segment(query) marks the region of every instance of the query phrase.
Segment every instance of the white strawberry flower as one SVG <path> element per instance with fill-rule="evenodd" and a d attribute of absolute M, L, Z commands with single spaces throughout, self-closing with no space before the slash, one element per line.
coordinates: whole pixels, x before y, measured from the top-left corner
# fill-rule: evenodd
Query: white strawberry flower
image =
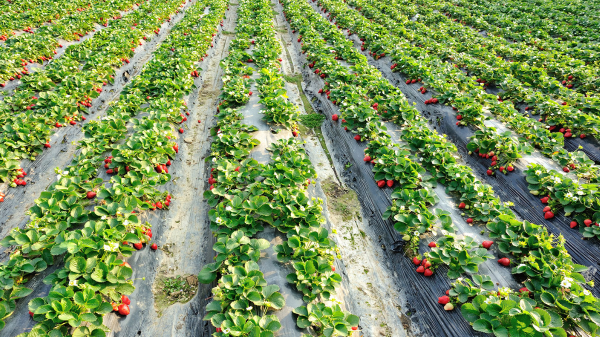
<path fill-rule="evenodd" d="M 232 211 L 232 207 L 231 206 L 227 206 L 226 209 L 228 211 Z"/>
<path fill-rule="evenodd" d="M 217 216 L 216 221 L 218 224 L 219 224 L 223 222 L 222 218 L 218 217 Z"/>
<path fill-rule="evenodd" d="M 542 171 L 540 170 L 536 170 L 535 173 L 537 175 L 541 175 L 542 173 Z"/>
<path fill-rule="evenodd" d="M 224 329 L 223 332 L 228 334 L 230 331 L 230 329 Z"/>
<path fill-rule="evenodd" d="M 569 192 L 564 195 L 568 198 L 572 198 L 573 196 L 574 195 L 570 192 Z"/>
<path fill-rule="evenodd" d="M 418 230 L 417 232 L 416 230 L 413 234 L 414 236 L 418 236 L 419 234 Z"/>
<path fill-rule="evenodd" d="M 577 194 L 581 196 L 585 194 L 582 190 L 578 190 L 577 193 Z"/>
<path fill-rule="evenodd" d="M 478 196 L 481 197 L 483 197 L 484 193 L 482 192 L 478 192 Z"/>
<path fill-rule="evenodd" d="M 300 210 L 303 211 L 305 211 L 305 207 L 304 206 L 300 206 Z"/>
<path fill-rule="evenodd" d="M 280 192 L 278 190 L 273 190 L 275 191 L 272 193 L 277 194 Z"/>
<path fill-rule="evenodd" d="M 585 296 L 589 296 L 591 294 L 590 291 L 589 292 L 586 288 L 585 290 L 584 288 L 583 293 Z"/>
<path fill-rule="evenodd" d="M 249 311 L 253 309 L 253 308 L 254 307 L 250 306 L 245 309 L 248 311 Z"/>
<path fill-rule="evenodd" d="M 57 180 L 60 180 L 62 177 L 59 173 L 56 177 Z"/>
<path fill-rule="evenodd" d="M 561 285 L 564 288 L 570 288 L 572 284 L 573 279 L 568 277 L 566 277 L 562 280 Z"/>
<path fill-rule="evenodd" d="M 108 245 L 103 245 L 103 249 L 106 251 L 111 251 L 111 247 Z"/>
<path fill-rule="evenodd" d="M 63 171 L 63 175 L 67 175 L 70 173 L 67 171 Z"/>
<path fill-rule="evenodd" d="M 76 286 L 78 285 L 77 280 L 70 280 L 69 282 L 69 286 Z"/>
<path fill-rule="evenodd" d="M 560 178 L 558 177 L 556 177 L 555 180 L 555 184 L 560 184 L 562 182 Z"/>
<path fill-rule="evenodd" d="M 100 218 L 103 220 L 106 220 L 107 218 L 108 217 L 104 215 Z"/>
<path fill-rule="evenodd" d="M 400 206 L 400 210 L 404 210 L 405 208 L 405 206 Z"/>
<path fill-rule="evenodd" d="M 159 146 L 162 146 L 162 142 L 157 142 L 158 147 Z"/>
<path fill-rule="evenodd" d="M 123 223 L 124 226 L 127 226 L 129 223 L 128 219 L 127 221 L 126 219 Z"/>

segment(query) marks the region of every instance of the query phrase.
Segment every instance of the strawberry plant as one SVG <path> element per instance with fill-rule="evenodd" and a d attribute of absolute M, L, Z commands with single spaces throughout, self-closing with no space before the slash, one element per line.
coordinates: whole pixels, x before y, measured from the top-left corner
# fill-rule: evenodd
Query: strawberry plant
<path fill-rule="evenodd" d="M 359 319 L 357 316 L 343 312 L 339 305 L 334 305 L 330 307 L 322 303 L 311 304 L 307 306 L 302 306 L 294 309 L 294 313 L 298 315 L 298 326 L 301 328 L 306 328 L 312 325 L 320 335 L 327 336 L 348 336 L 352 335 L 353 327 L 358 327 Z"/>
<path fill-rule="evenodd" d="M 455 279 L 466 273 L 473 274 L 479 271 L 479 265 L 489 259 L 493 258 L 493 255 L 489 254 L 487 249 L 480 246 L 472 237 L 466 236 L 462 239 L 450 234 L 439 238 L 436 242 L 436 247 L 432 248 L 431 252 L 425 253 L 425 256 L 432 266 L 430 269 L 434 269 L 437 266 L 443 264 L 448 266 L 447 276 L 451 279 Z"/>

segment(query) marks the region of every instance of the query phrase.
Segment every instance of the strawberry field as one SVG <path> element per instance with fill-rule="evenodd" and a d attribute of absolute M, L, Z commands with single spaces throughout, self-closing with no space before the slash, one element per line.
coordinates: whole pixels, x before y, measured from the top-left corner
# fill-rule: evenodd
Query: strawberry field
<path fill-rule="evenodd" d="M 566 1 L 282 0 L 98 0 L 48 1 L 0 0 L 0 336 L 125 336 L 299 336 L 434 336 L 561 337 L 600 335 L 599 267 L 600 263 L 600 20 L 597 2 Z"/>

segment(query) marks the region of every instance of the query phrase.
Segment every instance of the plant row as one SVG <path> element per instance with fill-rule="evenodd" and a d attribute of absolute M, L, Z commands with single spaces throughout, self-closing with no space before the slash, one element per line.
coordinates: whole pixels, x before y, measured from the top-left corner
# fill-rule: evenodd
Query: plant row
<path fill-rule="evenodd" d="M 518 310 L 499 311 L 492 315 L 482 315 L 482 320 L 474 327 L 481 331 L 480 326 L 493 327 L 499 331 L 510 328 L 513 335 L 523 334 L 534 329 L 542 330 L 548 335 L 565 336 L 565 331 L 580 327 L 590 331 L 597 331 L 596 319 L 600 308 L 597 300 L 585 287 L 586 283 L 581 273 L 586 267 L 574 264 L 564 246 L 564 239 L 560 237 L 556 240 L 541 226 L 518 220 L 509 208 L 510 204 L 504 204 L 494 195 L 491 187 L 481 183 L 470 168 L 459 164 L 453 154 L 457 152 L 454 145 L 428 127 L 426 120 L 406 100 L 398 90 L 382 79 L 381 74 L 367 64 L 366 57 L 354 52 L 352 46 L 335 26 L 318 17 L 308 14 L 312 9 L 310 5 L 299 0 L 284 1 L 286 16 L 292 28 L 298 31 L 307 59 L 313 70 L 325 75 L 331 100 L 338 93 L 338 86 L 352 85 L 356 96 L 362 97 L 361 102 L 349 104 L 342 99 L 334 102 L 340 106 L 342 114 L 337 118 L 362 122 L 347 129 L 355 134 L 358 141 L 369 139 L 377 140 L 377 135 L 386 133 L 384 129 L 375 130 L 367 126 L 378 122 L 377 112 L 395 110 L 396 121 L 402 128 L 401 140 L 406 143 L 406 148 L 417 154 L 421 165 L 439 182 L 445 185 L 447 190 L 456 196 L 468 223 L 486 223 L 491 236 L 502 253 L 512 257 L 513 261 L 505 256 L 497 261 L 504 266 L 516 265 L 512 270 L 516 277 L 525 281 L 527 292 L 523 291 L 519 296 L 524 302 Z M 465 303 L 474 297 L 455 286 L 448 294 L 452 297 L 439 300 L 448 303 Z M 481 277 L 478 286 L 489 289 L 494 286 L 488 279 Z M 352 64 L 352 74 L 334 58 L 342 58 Z M 335 19 L 338 26 L 345 28 L 344 17 L 340 14 Z M 328 7 L 336 5 L 328 1 L 319 1 Z M 366 106 L 376 113 L 367 116 Z M 536 306 L 528 306 L 533 300 Z M 457 284 L 465 281 L 460 278 Z M 530 294 L 534 298 L 526 299 Z"/>
<path fill-rule="evenodd" d="M 567 43 L 565 50 L 574 49 L 581 47 L 591 46 L 599 37 L 597 32 L 600 22 L 596 14 L 599 7 L 592 3 L 580 4 L 568 4 L 545 1 L 541 3 L 525 3 L 513 1 L 501 4 L 494 1 L 483 0 L 466 3 L 459 0 L 454 6 L 475 17 L 460 17 L 465 23 L 481 29 L 503 35 L 512 40 L 519 41 L 536 39 L 551 42 L 542 46 L 561 50 L 560 45 Z M 572 13 L 579 13 L 574 17 Z M 481 20 L 473 20 L 477 17 Z"/>
<path fill-rule="evenodd" d="M 62 126 L 73 126 L 85 119 L 84 114 L 91 105 L 92 100 L 100 95 L 103 86 L 113 82 L 118 68 L 127 63 L 134 54 L 137 46 L 159 31 L 162 23 L 170 18 L 182 5 L 181 1 L 155 2 L 157 1 L 144 2 L 136 11 L 130 13 L 119 20 L 111 21 L 110 27 L 102 30 L 81 44 L 69 46 L 62 57 L 54 60 L 43 69 L 23 78 L 22 84 L 12 96 L 5 97 L 0 104 L 0 124 L 4 125 L 0 133 L 0 181 L 9 182 L 12 188 L 26 183 L 21 179 L 25 173 L 20 166 L 20 159 L 34 160 L 46 148 L 51 147 L 49 137 Z"/>
<path fill-rule="evenodd" d="M 387 3 L 374 0 L 366 2 L 378 10 L 372 12 L 361 7 L 361 11 L 369 18 L 381 15 L 380 11 L 397 23 L 401 24 L 406 30 L 399 33 L 417 45 L 431 39 L 445 46 L 443 53 L 438 52 L 439 56 L 458 65 L 483 81 L 484 87 L 495 86 L 503 89 L 517 86 L 521 83 L 545 95 L 550 99 L 567 103 L 571 106 L 578 107 L 587 114 L 598 117 L 600 112 L 597 98 L 584 96 L 586 92 L 597 93 L 599 88 L 598 70 L 580 71 L 576 74 L 565 67 L 565 63 L 555 59 L 541 61 L 538 50 L 515 49 L 511 43 L 500 38 L 484 37 L 468 28 L 447 18 L 445 13 L 436 12 L 431 6 L 420 10 L 416 21 L 412 21 L 406 14 L 412 14 L 405 6 L 407 1 L 400 0 Z M 540 97 L 536 97 L 536 102 L 528 101 L 530 105 L 529 109 L 535 113 L 536 103 L 541 103 Z M 583 68 L 581 60 L 577 68 Z M 581 93 L 573 91 L 578 89 Z"/>
<path fill-rule="evenodd" d="M 108 20 L 121 17 L 120 11 L 132 9 L 135 4 L 135 0 L 110 0 L 95 3 L 91 3 L 72 14 L 63 17 L 48 25 L 43 26 L 35 30 L 27 30 L 23 34 L 11 36 L 5 39 L 4 48 L 0 48 L 0 58 L 5 61 L 0 65 L 0 83 L 4 86 L 4 82 L 17 80 L 29 74 L 27 67 L 28 63 L 42 63 L 53 58 L 57 48 L 61 47 L 58 40 L 77 41 L 82 37 L 95 30 L 97 24 L 108 25 Z"/>
<path fill-rule="evenodd" d="M 534 38 L 526 33 L 517 33 L 519 42 L 515 42 L 514 29 L 518 31 L 529 28 L 524 26 L 503 29 L 489 24 L 482 18 L 482 14 L 466 8 L 468 4 L 464 2 L 458 6 L 442 1 L 439 5 L 439 10 L 447 16 L 449 20 L 463 24 L 469 24 L 482 30 L 486 31 L 486 42 L 493 44 L 498 43 L 501 48 L 496 48 L 501 56 L 524 62 L 532 66 L 543 67 L 547 73 L 561 81 L 567 81 L 564 85 L 569 86 L 580 93 L 584 93 L 588 91 L 597 92 L 598 88 L 597 79 L 599 70 L 597 64 L 590 63 L 589 56 L 599 52 L 593 51 L 580 50 L 581 46 L 577 44 L 569 44 L 567 51 L 578 50 L 576 54 L 571 53 L 567 54 L 561 52 L 560 47 L 566 43 L 561 43 L 556 46 L 549 46 L 546 38 Z M 506 43 L 507 38 L 514 43 Z"/>
<path fill-rule="evenodd" d="M 21 1 L 7 0 L 0 3 L 0 37 L 4 39 L 11 35 L 15 35 L 14 31 L 35 28 L 44 25 L 71 13 L 72 12 L 89 6 L 93 1 L 86 0 L 66 1 L 51 1 L 51 2 L 39 0 L 31 1 Z"/>
<path fill-rule="evenodd" d="M 184 98 L 194 89 L 195 65 L 211 46 L 217 24 L 221 21 L 227 6 L 224 2 L 200 1 L 191 6 L 182 20 L 173 29 L 138 77 L 128 84 L 121 94 L 120 100 L 109 109 L 107 116 L 98 121 L 92 121 L 84 126 L 85 138 L 78 143 L 80 153 L 64 171 L 59 169 L 57 179 L 36 201 L 36 205 L 28 211 L 31 220 L 23 229 L 15 228 L 1 243 L 6 247 L 15 246 L 9 260 L 0 266 L 0 278 L 2 285 L 0 312 L 3 320 L 14 311 L 16 299 L 27 296 L 32 290 L 24 286 L 25 282 L 48 266 L 62 262 L 62 266 L 45 278 L 44 282 L 53 286 L 47 296 L 29 301 L 30 314 L 38 324 L 27 335 L 43 334 L 53 336 L 104 336 L 108 329 L 103 324 L 103 316 L 112 310 L 124 315 L 129 314 L 129 296 L 134 290 L 131 266 L 124 260 L 152 239 L 150 224 L 140 222 L 138 212 L 150 209 L 167 209 L 171 201 L 171 195 L 157 188 L 171 180 L 167 167 L 178 151 L 174 125 L 179 124 L 186 109 Z M 111 177 L 108 182 L 95 177 L 99 168 L 104 165 Z M 127 125 L 130 120 L 133 132 L 128 134 Z M 206 5 L 210 5 L 209 13 L 205 14 Z"/>
<path fill-rule="evenodd" d="M 512 163 L 525 154 L 532 154 L 532 149 L 526 142 L 531 133 L 518 140 L 512 138 L 509 132 L 499 133 L 493 128 L 486 127 L 483 123 L 483 119 L 470 119 L 470 113 L 475 109 L 475 102 L 457 97 L 452 103 L 457 113 L 458 125 L 469 124 L 469 119 L 479 128 L 471 138 L 467 148 L 470 154 L 475 154 L 490 160 L 490 165 L 487 174 L 491 175 L 495 169 L 505 174 L 513 170 Z M 582 151 L 568 152 L 564 149 L 558 150 L 555 146 L 552 153 L 548 153 L 549 148 L 541 152 L 550 156 L 562 167 L 564 172 L 576 171 L 579 177 L 592 183 L 578 186 L 580 192 L 587 196 L 585 200 L 594 200 L 594 196 L 597 186 L 600 170 Z M 600 214 L 595 215 L 598 209 L 597 203 L 591 202 L 585 202 L 581 199 L 579 205 L 578 210 L 584 205 L 589 217 L 595 221 L 600 219 Z M 357 16 L 353 27 L 361 27 L 368 24 L 365 19 Z M 552 218 L 557 208 L 552 208 L 544 211 L 546 218 Z M 426 72 L 423 80 L 426 84 L 432 76 Z M 527 117 L 522 116 L 518 120 L 531 123 Z M 342 8 L 334 9 L 334 13 L 339 13 L 345 9 L 341 6 Z M 364 41 L 369 41 L 369 35 L 363 35 L 361 30 L 358 35 L 368 38 Z M 379 41 L 371 42 L 377 49 L 380 45 Z M 395 51 L 391 53 L 393 59 L 398 59 Z M 476 113 L 482 115 L 483 107 Z M 549 135 L 548 130 L 544 134 Z M 580 198 L 579 195 L 573 198 Z M 351 0 L 357 2 L 361 0 Z M 435 83 L 433 78 L 431 82 Z M 509 125 L 515 125 L 510 122 Z M 571 179 L 563 178 L 570 181 Z"/>
<path fill-rule="evenodd" d="M 512 75 L 500 76 L 502 72 L 481 62 L 463 61 L 467 57 L 462 53 L 451 53 L 451 49 L 432 38 L 417 35 L 413 38 L 405 39 L 406 30 L 396 22 L 361 0 L 349 2 L 364 12 L 368 11 L 375 22 L 370 24 L 370 29 L 357 25 L 356 31 L 366 43 L 362 46 L 370 50 L 377 59 L 389 53 L 395 63 L 393 70 L 402 72 L 417 82 L 421 77 L 424 89 L 431 88 L 440 94 L 435 98 L 442 103 L 447 102 L 458 108 L 460 115 L 459 125 L 482 124 L 485 117 L 485 112 L 489 112 L 508 124 L 508 126 L 527 139 L 549 157 L 557 156 L 558 161 L 574 162 L 576 156 L 563 149 L 565 137 L 586 137 L 586 133 L 594 135 L 598 129 L 596 125 L 598 117 L 583 112 L 565 102 L 561 103 L 548 98 L 544 93 L 530 89 Z M 501 85 L 504 90 L 499 96 L 488 94 L 485 89 L 487 80 L 502 77 Z M 485 76 L 480 77 L 469 76 L 459 69 L 459 65 L 470 70 L 479 69 Z M 509 99 L 528 104 L 525 114 L 521 113 Z M 543 118 L 538 121 L 529 118 L 528 111 L 537 114 L 541 114 Z M 369 21 L 357 14 L 353 19 L 365 22 Z M 560 84 L 556 82 L 556 87 L 560 88 Z M 338 10 L 348 10 L 344 7 Z"/>
<path fill-rule="evenodd" d="M 460 238 L 457 234 L 448 212 L 437 209 L 433 210 L 428 209 L 439 201 L 432 188 L 437 182 L 435 178 L 426 173 L 425 169 L 418 163 L 418 159 L 407 148 L 393 144 L 383 125 L 380 132 L 370 135 L 371 142 L 365 152 L 364 162 L 373 164 L 374 179 L 380 188 L 398 186 L 391 195 L 392 204 L 383 215 L 384 219 L 392 218 L 395 222 L 393 227 L 403 235 L 403 240 L 407 241 L 413 263 L 418 266 L 416 271 L 427 277 L 432 276 L 435 270 L 442 265 L 448 266 L 448 277 L 454 279 L 465 273 L 477 273 L 480 264 L 493 257 L 487 251 L 491 246 L 490 241 L 479 244 L 469 237 Z M 359 87 L 372 88 L 377 92 L 382 89 L 388 96 L 402 93 L 384 80 L 363 79 L 363 75 L 372 73 L 373 69 L 364 63 L 366 59 L 351 47 L 351 43 L 345 40 L 334 40 L 334 51 L 325 43 L 321 43 L 321 36 L 331 36 L 327 34 L 319 35 L 320 31 L 331 29 L 328 23 L 315 16 L 314 30 L 310 31 L 311 24 L 308 20 L 302 24 L 303 30 L 299 40 L 305 46 L 305 35 L 314 38 L 305 51 L 317 54 L 313 59 L 320 60 L 321 65 L 332 65 L 336 70 L 322 72 L 320 68 L 313 71 L 325 80 L 325 87 L 318 92 L 324 94 L 335 104 L 339 105 L 342 116 L 332 115 L 332 121 L 340 121 L 346 131 L 359 130 L 359 134 L 353 138 L 358 141 L 365 139 L 360 130 L 367 130 L 365 120 L 378 118 L 376 114 L 387 105 L 382 97 L 378 96 L 374 103 L 365 100 L 366 92 L 361 88 L 357 93 L 357 84 L 350 79 L 360 82 Z M 418 253 L 422 235 L 433 231 L 437 221 L 441 222 L 441 230 L 444 236 L 428 245 L 433 250 L 425 254 L 425 259 Z M 341 58 L 353 60 L 353 69 L 365 66 L 364 73 L 353 74 L 334 61 Z M 350 82 L 330 84 L 328 79 L 332 72 Z M 478 181 L 474 189 L 487 188 Z M 316 68 L 315 61 L 308 64 L 309 68 Z M 335 56 L 323 57 L 335 51 Z M 345 53 L 344 57 L 338 56 Z"/>
<path fill-rule="evenodd" d="M 204 267 L 199 276 L 200 282 L 209 283 L 219 277 L 218 285 L 213 289 L 214 299 L 207 307 L 206 318 L 217 328 L 216 336 L 269 334 L 278 330 L 281 326 L 276 316 L 267 314 L 269 309 L 281 309 L 285 302 L 276 285 L 266 285 L 257 265 L 260 250 L 270 246 L 267 240 L 248 239 L 269 224 L 287 235 L 287 241 L 274 247 L 280 262 L 292 265 L 295 271 L 287 276 L 288 282 L 295 284 L 309 305 L 293 309 L 298 316 L 297 325 L 301 328 L 312 326 L 318 336 L 347 336 L 357 329 L 359 318 L 342 311 L 339 305 L 315 302 L 318 298 L 333 300 L 331 294 L 342 279 L 333 266 L 336 244 L 328 238 L 328 231 L 321 227 L 323 223 L 321 200 L 307 197 L 307 188 L 311 179 L 317 177 L 301 142 L 294 139 L 283 139 L 272 144 L 269 149 L 272 161 L 265 165 L 249 157 L 250 152 L 259 142 L 249 134 L 257 128 L 239 123 L 243 116 L 237 109 L 249 101 L 239 97 L 250 95 L 252 68 L 243 63 L 252 60 L 260 70 L 259 87 L 266 89 L 268 85 L 264 77 L 268 74 L 278 77 L 281 48 L 273 29 L 270 1 L 259 2 L 241 1 L 238 11 L 238 24 L 236 28 L 236 39 L 232 42 L 229 56 L 221 64 L 225 73 L 215 140 L 212 145 L 210 187 L 205 196 L 213 208 L 209 213 L 212 228 L 218 241 L 213 247 L 217 254 L 216 261 Z M 288 126 L 288 121 L 297 115 L 297 108 L 288 109 L 285 100 L 273 105 L 264 104 L 263 113 L 267 122 Z M 271 114 L 275 106 L 276 111 L 287 108 L 291 117 L 281 116 L 282 122 L 274 122 Z M 252 56 L 243 51 L 253 45 Z M 247 277 L 254 277 L 256 281 L 251 283 L 245 281 Z M 238 86 L 236 78 L 248 80 Z"/>

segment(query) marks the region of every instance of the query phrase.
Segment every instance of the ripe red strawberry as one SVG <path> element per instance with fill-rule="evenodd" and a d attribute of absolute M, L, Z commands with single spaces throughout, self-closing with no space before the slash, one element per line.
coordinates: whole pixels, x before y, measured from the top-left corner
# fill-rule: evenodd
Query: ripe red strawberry
<path fill-rule="evenodd" d="M 130 310 L 127 304 L 121 304 L 120 306 L 119 304 L 118 310 L 119 314 L 126 316 L 129 315 L 130 311 Z"/>
<path fill-rule="evenodd" d="M 108 174 L 113 174 L 114 172 L 114 170 L 113 169 L 109 169 L 105 172 Z"/>
<path fill-rule="evenodd" d="M 180 134 L 184 133 L 184 129 L 182 128 L 180 128 L 179 131 L 179 133 L 182 133 Z"/>
<path fill-rule="evenodd" d="M 156 207 L 160 209 L 164 208 L 163 207 L 162 203 L 160 202 L 156 202 Z"/>
<path fill-rule="evenodd" d="M 500 166 L 499 169 L 501 172 L 504 172 L 505 170 L 504 166 Z"/>
<path fill-rule="evenodd" d="M 394 181 L 393 180 L 389 180 L 386 182 L 387 186 L 391 188 L 394 184 Z"/>
<path fill-rule="evenodd" d="M 381 180 L 377 182 L 378 187 L 381 188 L 385 187 L 386 182 L 384 181 L 386 180 Z"/>
<path fill-rule="evenodd" d="M 413 261 L 412 259 L 413 264 L 418 265 L 421 263 L 421 259 L 420 261 L 417 257 L 413 257 Z"/>
<path fill-rule="evenodd" d="M 543 212 L 547 212 L 551 211 L 551 208 L 548 206 L 546 206 L 543 210 Z"/>
<path fill-rule="evenodd" d="M 463 202 L 462 201 L 459 205 L 459 209 L 464 209 L 466 206 L 467 205 Z"/>
<path fill-rule="evenodd" d="M 544 197 L 539 200 L 543 203 L 546 204 L 548 203 L 549 197 Z"/>
<path fill-rule="evenodd" d="M 483 241 L 482 244 L 483 248 L 489 249 L 492 246 L 493 242 L 494 241 Z"/>
<path fill-rule="evenodd" d="M 356 135 L 355 137 L 354 135 L 354 139 L 357 141 L 360 141 L 361 140 L 361 136 L 360 135 Z"/>
<path fill-rule="evenodd" d="M 528 295 L 530 292 L 528 288 L 524 287 L 523 287 L 519 289 L 519 292 L 524 293 L 526 293 Z"/>
<path fill-rule="evenodd" d="M 298 136 L 298 132 L 294 130 L 295 131 L 292 131 L 293 136 L 296 137 Z"/>
<path fill-rule="evenodd" d="M 97 194 L 95 192 L 91 191 L 89 191 L 88 193 L 87 191 L 86 197 L 89 199 L 94 199 L 92 198 L 96 197 Z"/>
<path fill-rule="evenodd" d="M 550 219 L 554 217 L 554 213 L 550 211 L 544 213 L 544 218 L 546 219 Z"/>
<path fill-rule="evenodd" d="M 566 132 L 564 135 L 565 138 L 569 138 L 572 137 L 572 133 L 570 132 Z"/>
<path fill-rule="evenodd" d="M 51 146 L 49 142 L 48 142 L 44 144 L 45 149 L 46 148 L 50 148 Z"/>
<path fill-rule="evenodd" d="M 127 305 L 129 305 L 131 303 L 129 298 L 127 296 L 123 295 L 121 297 L 121 303 L 123 303 Z"/>
<path fill-rule="evenodd" d="M 357 326 L 353 326 L 351 329 L 354 331 L 358 330 L 358 327 Z"/>
<path fill-rule="evenodd" d="M 429 269 L 425 269 L 424 274 L 424 276 L 429 277 L 433 275 L 433 272 Z"/>
<path fill-rule="evenodd" d="M 584 221 L 584 225 L 585 223 L 586 227 L 590 227 L 590 226 L 592 223 L 593 222 L 589 219 L 585 219 Z"/>
<path fill-rule="evenodd" d="M 449 295 L 450 290 L 446 290 L 445 294 L 448 295 Z"/>
<path fill-rule="evenodd" d="M 336 270 L 335 266 L 331 266 L 331 269 L 334 273 Z"/>
<path fill-rule="evenodd" d="M 438 298 L 438 303 L 443 305 L 447 304 L 450 300 L 451 299 L 447 296 L 443 296 Z"/>
<path fill-rule="evenodd" d="M 509 259 L 505 257 L 500 259 L 499 258 L 498 263 L 506 267 L 510 265 L 510 259 Z"/>
<path fill-rule="evenodd" d="M 497 165 L 497 162 L 496 161 L 492 161 L 491 164 L 492 167 Z"/>
<path fill-rule="evenodd" d="M 510 173 L 511 172 L 514 170 L 514 167 L 510 166 L 508 166 L 507 169 Z"/>
<path fill-rule="evenodd" d="M 332 120 L 334 121 L 338 121 L 338 117 L 339 118 L 337 114 L 333 114 L 332 116 Z"/>
<path fill-rule="evenodd" d="M 580 137 L 582 139 L 583 139 L 587 136 L 585 134 L 581 134 Z"/>
<path fill-rule="evenodd" d="M 370 162 L 371 161 L 371 157 L 367 155 L 366 155 L 363 160 L 366 162 Z"/>
<path fill-rule="evenodd" d="M 570 224 L 570 228 L 574 228 L 579 224 L 575 221 L 571 221 Z"/>
<path fill-rule="evenodd" d="M 430 242 L 428 245 L 428 247 L 433 248 L 433 247 L 437 247 L 437 244 L 434 242 Z"/>
<path fill-rule="evenodd" d="M 493 172 L 492 170 L 487 170 L 487 172 L 486 172 L 488 176 L 490 176 L 494 173 Z"/>
<path fill-rule="evenodd" d="M 462 115 L 457 115 L 456 118 L 458 120 L 462 120 L 463 116 L 462 118 Z"/>
<path fill-rule="evenodd" d="M 155 243 L 154 242 L 151 246 L 152 251 L 153 250 L 157 250 L 158 248 L 157 244 Z"/>
<path fill-rule="evenodd" d="M 431 267 L 431 263 L 426 259 L 424 259 L 422 263 L 423 267 L 427 269 L 427 268 Z"/>
<path fill-rule="evenodd" d="M 252 96 L 253 94 L 253 93 L 251 90 L 249 93 L 249 96 Z"/>
<path fill-rule="evenodd" d="M 420 266 L 416 269 L 417 273 L 424 273 L 425 269 L 423 266 Z"/>
<path fill-rule="evenodd" d="M 135 243 L 134 246 L 137 250 L 139 250 L 143 248 L 143 246 L 142 242 L 137 242 L 139 243 Z"/>
<path fill-rule="evenodd" d="M 465 221 L 468 223 L 473 223 L 473 219 L 471 218 L 469 218 Z"/>

